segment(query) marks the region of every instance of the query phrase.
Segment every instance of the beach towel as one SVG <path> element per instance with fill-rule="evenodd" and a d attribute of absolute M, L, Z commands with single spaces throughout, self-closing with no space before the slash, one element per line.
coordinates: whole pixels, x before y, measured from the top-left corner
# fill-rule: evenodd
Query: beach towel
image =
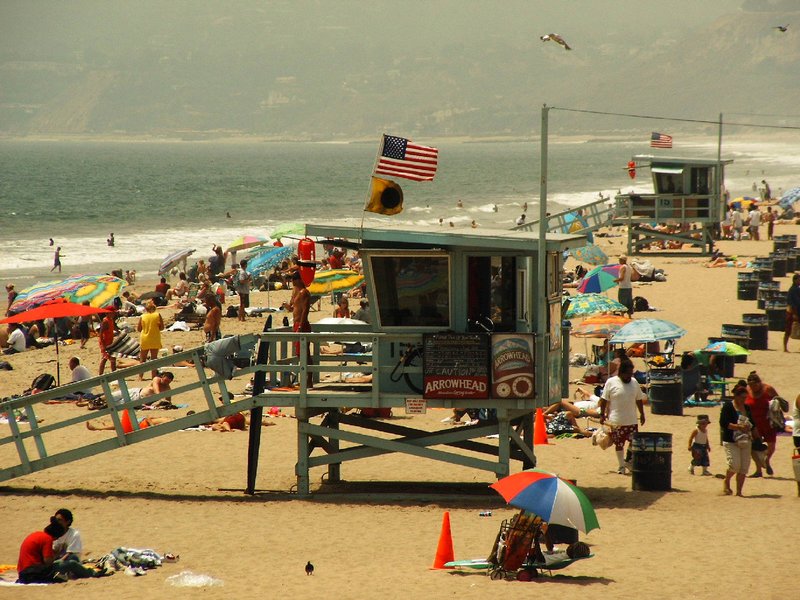
<path fill-rule="evenodd" d="M 130 337 L 127 332 L 118 335 L 107 349 L 110 355 L 116 357 L 138 358 L 140 353 L 140 346 L 138 341 Z"/>

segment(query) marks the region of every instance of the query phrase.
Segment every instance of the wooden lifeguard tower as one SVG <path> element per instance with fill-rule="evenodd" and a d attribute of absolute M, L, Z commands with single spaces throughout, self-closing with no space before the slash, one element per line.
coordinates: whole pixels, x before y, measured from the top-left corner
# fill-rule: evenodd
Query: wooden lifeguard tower
<path fill-rule="evenodd" d="M 727 208 L 723 191 L 724 167 L 733 160 L 694 159 L 645 155 L 636 155 L 632 159 L 638 169 L 649 169 L 652 175 L 654 194 L 629 193 L 616 195 L 613 224 L 628 226 L 627 251 L 629 255 L 638 254 L 711 255 L 714 240 L 719 238 L 719 229 Z M 687 245 L 700 251 L 682 250 Z"/>
<path fill-rule="evenodd" d="M 463 228 L 412 228 L 391 223 L 363 226 L 357 221 L 306 224 L 306 235 L 360 250 L 370 299 L 371 325 L 312 325 L 312 332 L 293 332 L 290 327 L 273 328 L 269 319 L 263 332 L 229 338 L 39 394 L 0 402 L 0 412 L 26 416 L 25 423 L 10 420 L 11 435 L 0 437 L 0 482 L 172 433 L 241 411 L 252 411 L 252 422 L 260 423 L 263 407 L 292 407 L 297 418 L 297 494 L 310 495 L 310 470 L 325 466 L 329 483 L 341 482 L 341 466 L 349 461 L 395 452 L 488 471 L 499 477 L 509 474 L 511 458 L 534 467 L 533 416 L 535 409 L 560 400 L 567 385 L 566 352 L 562 316 L 561 264 L 564 251 L 587 243 L 584 236 L 557 233 L 540 240 L 535 232 Z M 153 369 L 167 369 L 185 359 L 194 363 L 173 390 L 146 398 L 151 402 L 170 394 L 175 402 L 193 401 L 196 413 L 141 429 L 136 418 L 142 401 L 135 399 L 126 381 Z M 343 413 L 343 408 L 388 409 L 413 415 L 431 408 L 463 408 L 477 411 L 476 424 L 432 431 L 413 424 L 413 418 L 399 422 Z M 37 408 L 48 401 L 86 385 L 100 387 L 111 399 L 113 386 L 119 388 L 119 397 L 100 410 L 38 424 Z M 84 428 L 87 420 L 107 416 L 114 424 L 114 433 L 87 444 L 79 442 L 80 436 L 63 435 L 66 427 Z M 256 493 L 261 428 L 255 425 L 249 432 L 246 493 Z M 255 348 L 248 358 L 222 353 L 228 368 L 212 371 L 210 358 L 231 341 L 240 349 Z M 359 371 L 360 383 L 350 383 L 345 373 Z M 334 354 L 321 351 L 323 346 L 345 348 Z M 294 343 L 312 350 L 297 356 Z M 488 435 L 498 435 L 497 442 L 484 440 Z M 252 376 L 252 392 L 244 392 Z M 539 252 L 545 252 L 543 271 Z"/>

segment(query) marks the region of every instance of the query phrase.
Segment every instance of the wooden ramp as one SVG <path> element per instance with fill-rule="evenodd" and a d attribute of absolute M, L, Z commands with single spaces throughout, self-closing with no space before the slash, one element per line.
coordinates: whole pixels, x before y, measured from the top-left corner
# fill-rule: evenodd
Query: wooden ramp
<path fill-rule="evenodd" d="M 258 348 L 247 359 L 238 358 L 229 380 L 201 365 L 208 359 L 210 345 L 200 347 L 31 396 L 15 398 L 0 403 L 0 412 L 9 416 L 10 434 L 0 438 L 0 481 L 5 481 L 172 433 L 242 411 L 252 411 L 252 420 L 260 423 L 263 406 L 293 407 L 298 430 L 297 492 L 304 496 L 311 493 L 309 469 L 326 466 L 328 482 L 338 483 L 343 462 L 394 452 L 490 471 L 500 478 L 510 473 L 509 460 L 521 460 L 527 467 L 536 465 L 532 447 L 534 400 L 509 399 L 428 401 L 428 408 L 494 408 L 493 417 L 474 426 L 432 431 L 342 413 L 343 407 L 405 409 L 406 398 L 420 396 L 412 390 L 382 390 L 379 374 L 396 371 L 399 363 L 383 359 L 390 347 L 393 351 L 421 342 L 421 335 L 382 334 L 355 327 L 330 325 L 325 332 L 296 333 L 283 329 L 236 337 L 240 346 Z M 109 401 L 106 408 L 37 422 L 47 403 L 91 385 L 103 390 L 107 399 L 118 395 L 118 401 Z M 149 378 L 151 369 L 167 371 L 186 360 L 195 365 L 181 370 L 172 390 L 137 401 L 131 393 L 140 373 Z M 70 436 L 69 428 L 85 428 L 88 421 L 101 418 L 113 423 L 115 435 L 89 444 L 64 445 L 87 436 Z M 247 461 L 248 493 L 255 493 L 261 427 L 251 428 Z M 373 345 L 370 355 L 325 354 L 320 349 L 331 344 L 340 345 L 357 341 Z M 190 401 L 195 414 L 187 415 L 187 409 L 155 412 L 141 410 L 141 404 L 158 400 L 170 395 L 174 405 Z M 346 383 L 345 373 L 355 371 L 374 375 L 372 383 L 353 385 Z M 140 429 L 137 419 L 157 415 L 173 417 L 169 421 Z M 292 356 L 293 343 L 310 344 L 312 360 Z M 404 365 L 411 375 L 421 376 L 421 365 Z M 133 430 L 126 433 L 122 424 L 126 413 Z M 309 372 L 315 381 L 311 389 L 305 384 Z M 252 377 L 255 383 L 251 392 L 243 393 Z M 495 434 L 497 441 L 477 440 Z M 321 423 L 310 421 L 321 416 Z"/>

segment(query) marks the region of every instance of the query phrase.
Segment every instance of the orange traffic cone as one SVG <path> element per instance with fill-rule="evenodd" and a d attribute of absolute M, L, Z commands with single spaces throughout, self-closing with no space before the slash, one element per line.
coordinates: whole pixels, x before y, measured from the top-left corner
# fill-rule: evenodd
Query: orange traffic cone
<path fill-rule="evenodd" d="M 454 553 L 451 533 L 449 511 L 445 511 L 444 515 L 434 563 L 431 569 L 446 569 L 454 567 L 444 567 L 445 563 L 449 562 L 454 560 Z"/>
<path fill-rule="evenodd" d="M 534 428 L 534 437 L 533 441 L 534 445 L 548 445 L 548 438 L 543 412 L 541 408 L 536 409 Z"/>

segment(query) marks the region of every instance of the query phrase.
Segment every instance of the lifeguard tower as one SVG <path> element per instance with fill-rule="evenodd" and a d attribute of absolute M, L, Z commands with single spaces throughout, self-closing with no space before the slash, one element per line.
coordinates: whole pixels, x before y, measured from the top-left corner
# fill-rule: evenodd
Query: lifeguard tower
<path fill-rule="evenodd" d="M 673 255 L 711 255 L 714 238 L 718 240 L 720 224 L 726 212 L 725 198 L 722 192 L 724 179 L 724 167 L 734 161 L 725 160 L 693 159 L 647 155 L 636 155 L 632 159 L 638 169 L 649 169 L 652 175 L 654 194 L 629 193 L 616 195 L 613 224 L 626 225 L 628 230 L 627 254 L 659 254 L 667 252 Z M 700 252 L 689 250 L 698 247 Z"/>
<path fill-rule="evenodd" d="M 0 438 L 0 482 L 171 433 L 242 411 L 251 411 L 253 422 L 260 423 L 263 407 L 292 407 L 297 418 L 297 494 L 310 495 L 310 470 L 325 466 L 329 483 L 341 482 L 341 466 L 348 461 L 396 452 L 487 471 L 498 477 L 508 475 L 512 458 L 534 467 L 533 416 L 535 409 L 560 400 L 567 385 L 566 352 L 562 319 L 561 263 L 564 251 L 587 243 L 581 235 L 554 233 L 541 240 L 536 232 L 462 228 L 416 228 L 387 224 L 363 226 L 357 221 L 306 224 L 305 235 L 360 250 L 370 299 L 371 325 L 314 324 L 311 332 L 293 332 L 290 327 L 273 328 L 269 318 L 263 332 L 228 338 L 81 382 L 0 403 L 0 412 L 26 415 L 25 425 L 10 420 L 11 435 Z M 153 369 L 166 369 L 188 359 L 193 365 L 173 390 L 146 398 L 153 402 L 169 394 L 175 402 L 192 401 L 196 413 L 142 429 L 136 415 L 142 403 L 129 392 L 128 381 Z M 114 385 L 122 396 L 103 409 L 38 424 L 37 407 L 85 385 L 100 387 L 110 399 Z M 344 408 L 387 409 L 414 416 L 431 408 L 474 409 L 478 414 L 471 425 L 430 430 L 408 418 L 402 423 L 345 412 Z M 84 428 L 89 419 L 106 417 L 114 423 L 114 433 L 87 444 L 62 432 L 67 427 Z M 253 426 L 249 433 L 246 493 L 256 492 L 261 427 Z M 230 347 L 256 349 L 251 357 L 231 355 Z M 55 434 L 54 452 L 48 451 L 49 434 Z M 245 393 L 245 384 L 253 377 L 253 391 Z M 346 375 L 355 371 L 360 375 L 355 383 Z M 217 369 L 211 366 L 211 356 L 219 357 Z M 295 343 L 311 353 L 294 351 Z M 344 348 L 333 353 L 322 348 Z M 484 439 L 497 434 L 497 442 Z M 74 444 L 65 449 L 64 439 Z"/>

